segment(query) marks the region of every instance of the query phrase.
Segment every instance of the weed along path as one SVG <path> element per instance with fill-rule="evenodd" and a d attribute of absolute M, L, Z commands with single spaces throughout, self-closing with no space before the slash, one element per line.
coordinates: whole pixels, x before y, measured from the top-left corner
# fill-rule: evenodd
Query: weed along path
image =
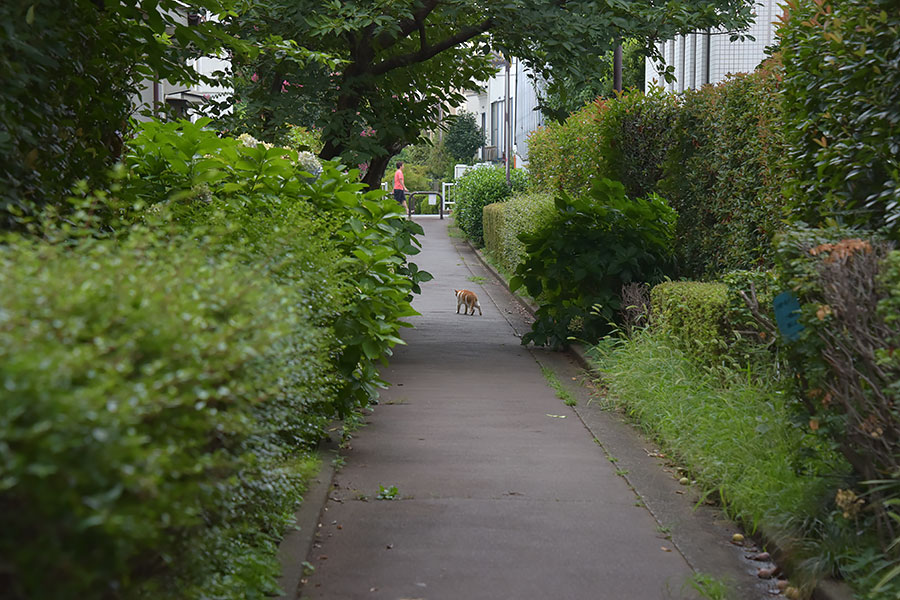
<path fill-rule="evenodd" d="M 414 261 L 435 276 L 414 303 L 421 316 L 410 319 L 415 328 L 403 332 L 408 345 L 398 348 L 384 376 L 393 385 L 342 453 L 345 464 L 337 471 L 309 561 L 314 568 L 299 591 L 301 599 L 392 599 L 459 600 L 532 598 L 642 600 L 699 597 L 685 583 L 694 571 L 662 530 L 576 414 L 555 395 L 533 354 L 520 344 L 519 335 L 528 329 L 524 316 L 504 287 L 493 281 L 466 245 L 447 235 L 447 221 L 424 219 L 423 251 Z M 478 293 L 484 316 L 458 315 L 452 289 L 468 288 Z"/>

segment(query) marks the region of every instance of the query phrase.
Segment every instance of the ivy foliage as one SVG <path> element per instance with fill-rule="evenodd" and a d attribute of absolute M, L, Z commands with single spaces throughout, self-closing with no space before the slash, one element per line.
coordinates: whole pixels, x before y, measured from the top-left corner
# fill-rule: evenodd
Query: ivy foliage
<path fill-rule="evenodd" d="M 778 32 L 784 70 L 783 102 L 791 165 L 797 172 L 796 180 L 790 182 L 788 197 L 799 218 L 810 224 L 819 225 L 831 218 L 849 226 L 885 227 L 896 240 L 900 229 L 900 80 L 900 15 L 895 2 L 888 0 L 847 0 L 819 2 L 793 0 L 787 3 L 786 16 Z"/>
<path fill-rule="evenodd" d="M 509 183 L 507 183 L 505 167 L 477 167 L 468 171 L 457 181 L 455 189 L 456 200 L 454 216 L 457 226 L 477 245 L 483 245 L 483 209 L 486 205 L 507 200 L 516 192 L 526 190 L 528 179 L 526 171 L 518 169 L 511 169 Z"/>
<path fill-rule="evenodd" d="M 543 299 L 531 331 L 523 337 L 523 343 L 533 342 L 537 345 L 566 346 L 573 338 L 594 342 L 609 331 L 621 307 L 620 292 L 623 285 L 632 282 L 658 282 L 670 269 L 672 235 L 676 219 L 675 213 L 659 196 L 651 195 L 645 199 L 627 199 L 622 183 L 602 179 L 587 196 L 571 197 L 562 192 L 555 200 L 556 217 L 534 234 L 521 236 L 528 255 L 509 283 L 512 291 L 524 285 L 530 296 Z"/>

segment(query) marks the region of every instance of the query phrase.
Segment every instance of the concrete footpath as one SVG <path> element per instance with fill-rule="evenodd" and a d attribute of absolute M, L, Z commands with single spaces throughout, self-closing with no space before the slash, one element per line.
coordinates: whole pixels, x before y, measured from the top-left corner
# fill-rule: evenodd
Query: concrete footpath
<path fill-rule="evenodd" d="M 501 283 L 495 280 L 465 243 L 447 235 L 447 220 L 421 218 L 423 251 L 412 260 L 435 276 L 413 303 L 421 315 L 409 320 L 415 327 L 402 332 L 407 346 L 399 347 L 383 375 L 392 385 L 342 453 L 344 465 L 336 472 L 308 560 L 314 568 L 298 591 L 300 599 L 388 599 L 459 600 L 532 598 L 642 600 L 700 597 L 687 582 L 697 570 L 728 581 L 735 598 L 765 597 L 766 591 L 751 574 L 759 564 L 745 562 L 746 548 L 735 548 L 729 541 L 733 528 L 706 507 L 699 511 L 651 447 L 617 417 L 599 410 L 579 381 L 580 367 L 566 355 L 522 347 L 519 337 L 529 329 L 529 317 Z M 452 289 L 473 289 L 480 298 L 484 316 L 458 316 Z M 578 408 L 566 407 L 547 384 L 541 365 L 555 372 L 578 400 Z M 378 499 L 380 489 L 397 488 L 395 499 Z"/>

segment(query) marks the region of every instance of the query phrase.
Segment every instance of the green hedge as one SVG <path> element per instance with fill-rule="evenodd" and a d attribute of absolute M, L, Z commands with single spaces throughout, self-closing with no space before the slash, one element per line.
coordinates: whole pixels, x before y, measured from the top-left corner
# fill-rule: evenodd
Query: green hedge
<path fill-rule="evenodd" d="M 790 4 L 786 11 L 787 19 L 778 32 L 783 63 L 784 117 L 791 165 L 797 177 L 789 182 L 789 206 L 809 224 L 824 225 L 827 219 L 834 218 L 847 225 L 874 228 L 886 227 L 895 242 L 900 234 L 900 153 L 896 144 L 900 130 L 900 70 L 896 64 L 900 52 L 900 13 L 894 0 L 846 0 L 819 2 L 806 0 Z"/>
<path fill-rule="evenodd" d="M 552 123 L 538 129 L 530 134 L 528 139 L 529 157 L 529 171 L 536 189 L 552 192 L 564 191 L 570 194 L 586 193 L 594 182 L 606 176 L 600 151 L 602 140 L 598 125 L 605 112 L 606 100 L 599 100 L 570 115 L 564 124 Z"/>
<path fill-rule="evenodd" d="M 772 261 L 771 238 L 780 230 L 784 200 L 781 189 L 788 174 L 779 100 L 779 77 L 776 69 L 768 68 L 750 75 L 733 77 L 718 85 L 684 93 L 683 100 L 654 90 L 647 94 L 634 91 L 613 99 L 599 101 L 572 115 L 563 125 L 552 125 L 536 131 L 529 140 L 530 164 L 535 184 L 542 189 L 566 191 L 571 194 L 583 194 L 597 178 L 606 177 L 623 182 L 630 197 L 638 197 L 654 191 L 665 198 L 679 215 L 674 247 L 680 275 L 695 278 L 714 276 L 730 270 L 769 266 Z"/>
<path fill-rule="evenodd" d="M 717 276 L 731 270 L 771 266 L 773 259 L 772 238 L 783 226 L 785 198 L 781 189 L 791 174 L 785 163 L 786 153 L 780 105 L 780 76 L 776 65 L 768 65 L 752 74 L 734 76 L 722 84 L 686 92 L 674 128 L 674 140 L 664 169 L 665 177 L 659 186 L 660 193 L 669 200 L 680 216 L 676 237 L 676 250 L 682 275 L 694 278 Z"/>
<path fill-rule="evenodd" d="M 517 191 L 524 191 L 528 183 L 528 176 L 525 171 L 518 169 L 511 170 L 509 185 L 506 180 L 506 170 L 502 167 L 479 167 L 470 170 L 458 180 L 455 189 L 456 201 L 454 213 L 457 226 L 477 245 L 484 245 L 483 228 L 483 209 L 486 205 L 507 200 Z"/>
<path fill-rule="evenodd" d="M 4 582 L 10 598 L 156 597 L 161 598 L 262 598 L 274 591 L 279 568 L 273 552 L 302 492 L 305 474 L 293 465 L 306 460 L 297 439 L 313 442 L 325 423 L 304 407 L 329 404 L 338 380 L 328 354 L 336 349 L 332 334 L 315 326 L 316 316 L 307 308 L 321 291 L 313 280 L 282 286 L 259 274 L 264 265 L 246 265 L 235 254 L 211 257 L 207 249 L 188 239 L 164 240 L 137 232 L 126 242 L 85 242 L 74 247 L 17 241 L 0 253 L 0 294 L 3 298 L 0 334 L 0 376 L 6 389 L 2 397 L 0 522 L 3 528 Z M 304 257 L 327 273 L 328 253 L 318 257 L 311 246 Z"/>
<path fill-rule="evenodd" d="M 314 180 L 295 151 L 258 144 L 242 145 L 196 123 L 148 123 L 129 149 L 126 167 L 116 172 L 116 197 L 84 195 L 64 222 L 47 213 L 35 239 L 8 234 L 0 251 L 0 444 L 0 552 L 5 558 L 0 578 L 9 598 L 265 598 L 277 593 L 277 546 L 288 525 L 314 462 L 308 451 L 332 420 L 368 403 L 382 384 L 376 369 L 397 342 L 401 318 L 414 314 L 409 301 L 427 275 L 405 260 L 415 250 L 415 226 L 402 218 L 393 200 L 378 193 L 363 194 L 355 176 L 327 162 Z"/>
<path fill-rule="evenodd" d="M 554 217 L 556 211 L 552 195 L 544 192 L 532 192 L 515 195 L 507 201 L 486 206 L 484 210 L 485 236 L 485 248 L 507 273 L 512 273 L 525 261 L 526 255 L 525 246 L 518 236 L 531 234 L 547 225 Z"/>
<path fill-rule="evenodd" d="M 693 356 L 705 364 L 715 364 L 722 353 L 730 336 L 727 332 L 727 286 L 720 283 L 688 282 L 677 282 L 671 281 L 659 284 L 653 287 L 650 291 L 652 319 L 655 328 L 671 339 L 688 355 Z"/>

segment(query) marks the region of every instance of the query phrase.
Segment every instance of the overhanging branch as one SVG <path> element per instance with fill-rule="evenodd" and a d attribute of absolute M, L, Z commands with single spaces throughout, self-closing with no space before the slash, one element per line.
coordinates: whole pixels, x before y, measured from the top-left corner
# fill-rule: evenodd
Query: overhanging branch
<path fill-rule="evenodd" d="M 382 75 L 392 70 L 426 61 L 443 51 L 456 46 L 490 30 L 494 23 L 492 19 L 488 19 L 477 25 L 466 28 L 434 45 L 422 45 L 418 51 L 392 57 L 373 65 L 369 72 L 373 75 Z"/>

